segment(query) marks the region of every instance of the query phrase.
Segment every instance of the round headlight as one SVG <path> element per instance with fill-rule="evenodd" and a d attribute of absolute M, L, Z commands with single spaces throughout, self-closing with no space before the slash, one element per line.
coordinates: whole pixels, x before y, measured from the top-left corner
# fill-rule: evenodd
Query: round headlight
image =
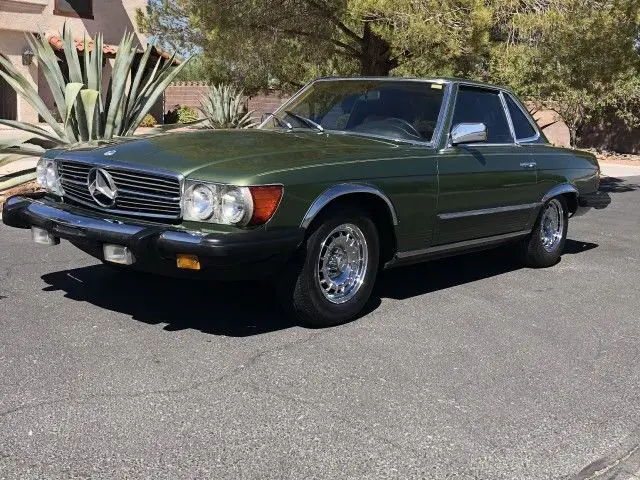
<path fill-rule="evenodd" d="M 57 176 L 54 165 L 50 163 L 46 166 L 45 175 L 46 185 L 49 190 L 53 191 L 57 190 L 58 185 L 58 181 Z"/>
<path fill-rule="evenodd" d="M 237 189 L 228 190 L 222 197 L 221 206 L 221 219 L 223 223 L 234 224 L 239 223 L 245 217 L 247 208 L 245 203 L 243 194 Z"/>
<path fill-rule="evenodd" d="M 254 202 L 250 188 L 245 186 L 238 186 L 201 181 L 187 180 L 182 201 L 183 219 L 198 222 L 204 221 L 216 224 L 242 226 L 247 225 L 251 220 L 254 210 Z"/>
<path fill-rule="evenodd" d="M 201 220 L 205 220 L 212 216 L 214 210 L 215 196 L 213 191 L 208 187 L 204 185 L 197 185 L 192 188 L 189 196 L 187 198 L 186 208 L 188 209 L 188 217 Z"/>
<path fill-rule="evenodd" d="M 47 170 L 46 166 L 46 162 L 43 162 L 41 159 L 38 163 L 36 168 L 37 182 L 42 188 L 47 188 L 46 170 Z"/>
<path fill-rule="evenodd" d="M 56 168 L 55 163 L 53 160 L 45 158 L 40 158 L 36 167 L 36 178 L 39 185 L 48 192 L 58 195 L 63 195 L 64 193 Z"/>

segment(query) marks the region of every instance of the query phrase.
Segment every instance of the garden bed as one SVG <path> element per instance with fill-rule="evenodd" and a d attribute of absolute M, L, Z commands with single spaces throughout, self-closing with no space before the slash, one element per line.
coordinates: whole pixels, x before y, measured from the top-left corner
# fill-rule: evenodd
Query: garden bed
<path fill-rule="evenodd" d="M 625 154 L 613 152 L 600 151 L 589 149 L 585 151 L 595 154 L 599 162 L 619 164 L 625 165 L 640 166 L 640 155 L 629 154 Z"/>

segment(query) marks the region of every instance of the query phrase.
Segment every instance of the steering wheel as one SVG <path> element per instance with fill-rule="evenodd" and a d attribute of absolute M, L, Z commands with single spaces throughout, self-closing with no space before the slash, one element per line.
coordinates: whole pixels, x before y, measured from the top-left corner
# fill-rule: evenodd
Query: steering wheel
<path fill-rule="evenodd" d="M 422 138 L 422 136 L 418 130 L 411 123 L 404 119 L 396 117 L 388 118 L 384 120 L 390 124 L 395 124 L 395 126 L 405 131 L 409 135 L 414 136 L 418 138 Z"/>

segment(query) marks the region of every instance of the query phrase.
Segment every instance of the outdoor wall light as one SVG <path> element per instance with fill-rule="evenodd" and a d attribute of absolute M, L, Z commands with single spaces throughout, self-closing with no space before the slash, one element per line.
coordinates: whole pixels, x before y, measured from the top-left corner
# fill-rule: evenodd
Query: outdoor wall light
<path fill-rule="evenodd" d="M 33 51 L 29 48 L 28 47 L 23 51 L 22 56 L 22 64 L 26 66 L 28 66 L 32 64 L 33 59 L 35 55 Z"/>

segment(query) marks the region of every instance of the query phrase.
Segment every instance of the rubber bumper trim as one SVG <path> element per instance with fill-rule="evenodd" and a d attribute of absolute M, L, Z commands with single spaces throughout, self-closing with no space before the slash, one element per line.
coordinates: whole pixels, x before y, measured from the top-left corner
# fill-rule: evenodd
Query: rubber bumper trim
<path fill-rule="evenodd" d="M 304 229 L 298 227 L 268 230 L 252 230 L 229 233 L 203 233 L 175 229 L 169 226 L 128 223 L 81 214 L 62 209 L 38 199 L 24 196 L 14 196 L 9 198 L 5 204 L 3 214 L 3 222 L 9 226 L 20 228 L 41 227 L 51 232 L 56 236 L 72 241 L 81 242 L 114 243 L 128 246 L 136 253 L 143 253 L 156 248 L 162 252 L 170 254 L 183 253 L 207 257 L 222 258 L 236 257 L 244 261 L 254 258 L 262 258 L 281 253 L 293 253 L 304 239 Z"/>

